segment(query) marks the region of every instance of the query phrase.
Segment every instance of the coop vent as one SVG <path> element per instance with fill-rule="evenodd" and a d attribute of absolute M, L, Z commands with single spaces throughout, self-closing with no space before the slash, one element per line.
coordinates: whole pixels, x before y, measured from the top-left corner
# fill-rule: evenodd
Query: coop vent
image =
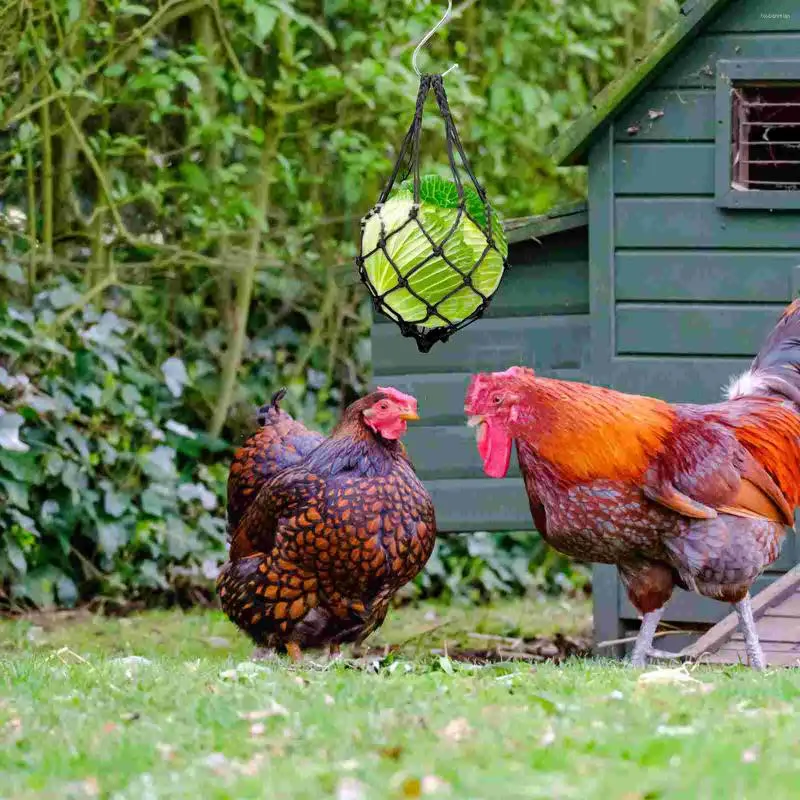
<path fill-rule="evenodd" d="M 732 157 L 731 186 L 735 191 L 800 191 L 800 83 L 777 85 L 738 85 L 733 88 L 732 121 Z"/>

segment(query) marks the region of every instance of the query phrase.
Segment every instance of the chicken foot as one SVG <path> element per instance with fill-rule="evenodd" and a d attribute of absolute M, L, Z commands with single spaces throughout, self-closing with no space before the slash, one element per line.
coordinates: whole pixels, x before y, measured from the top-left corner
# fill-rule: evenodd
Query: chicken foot
<path fill-rule="evenodd" d="M 338 661 L 342 659 L 341 646 L 337 643 L 331 643 L 329 646 L 329 661 L 332 662 Z"/>
<path fill-rule="evenodd" d="M 748 593 L 743 600 L 733 604 L 739 618 L 740 625 L 745 641 L 745 648 L 747 653 L 749 666 L 754 670 L 761 671 L 765 669 L 765 663 L 756 628 L 753 614 L 750 595 Z"/>

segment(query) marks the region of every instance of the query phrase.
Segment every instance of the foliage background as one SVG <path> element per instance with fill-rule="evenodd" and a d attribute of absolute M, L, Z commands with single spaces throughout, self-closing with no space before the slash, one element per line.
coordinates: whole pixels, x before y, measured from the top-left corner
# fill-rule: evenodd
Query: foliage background
<path fill-rule="evenodd" d="M 189 602 L 202 596 L 224 551 L 224 487 L 230 450 L 253 426 L 253 411 L 280 385 L 290 386 L 287 408 L 310 424 L 328 430 L 343 405 L 365 388 L 369 370 L 369 310 L 360 291 L 341 279 L 351 267 L 360 216 L 376 199 L 412 113 L 417 80 L 409 64 L 412 46 L 442 13 L 442 3 L 419 0 L 141 0 L 27 0 L 4 5 L 0 24 L 0 601 L 71 604 L 89 598 L 101 603 L 169 597 Z M 543 149 L 674 15 L 673 0 L 502 0 L 491 2 L 464 1 L 421 59 L 426 70 L 459 61 L 447 82 L 452 107 L 475 171 L 506 218 L 542 212 L 554 203 L 583 196 L 586 178 L 581 170 L 555 170 Z M 489 593 L 563 584 L 568 570 L 531 536 L 489 534 L 443 543 L 418 591 Z M 443 152 L 433 129 L 425 149 L 434 165 Z"/>

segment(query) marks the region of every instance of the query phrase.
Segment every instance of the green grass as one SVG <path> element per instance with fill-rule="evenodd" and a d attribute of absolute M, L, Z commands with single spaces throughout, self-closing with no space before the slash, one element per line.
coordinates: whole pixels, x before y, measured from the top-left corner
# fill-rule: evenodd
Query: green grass
<path fill-rule="evenodd" d="M 800 671 L 784 670 L 757 675 L 743 668 L 699 668 L 691 674 L 700 683 L 643 685 L 638 672 L 611 662 L 574 659 L 561 666 L 518 662 L 475 668 L 431 653 L 469 641 L 471 633 L 526 637 L 561 629 L 577 634 L 586 622 L 586 605 L 549 605 L 529 601 L 473 611 L 426 606 L 394 612 L 381 634 L 384 642 L 405 642 L 402 652 L 373 669 L 362 665 L 292 666 L 283 661 L 254 664 L 246 660 L 252 648 L 218 613 L 153 613 L 120 620 L 48 617 L 0 624 L 0 798 L 67 797 L 160 798 L 333 798 L 347 800 L 420 797 L 483 798 L 769 798 L 796 798 L 800 763 Z M 151 663 L 114 662 L 115 657 L 144 656 Z"/>

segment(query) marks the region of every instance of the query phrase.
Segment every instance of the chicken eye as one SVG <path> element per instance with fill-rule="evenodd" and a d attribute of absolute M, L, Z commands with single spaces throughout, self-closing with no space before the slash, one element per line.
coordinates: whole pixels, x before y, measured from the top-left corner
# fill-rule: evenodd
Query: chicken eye
<path fill-rule="evenodd" d="M 386 410 L 388 409 L 388 403 L 384 402 L 383 401 L 380 405 L 380 409 L 385 411 Z"/>
<path fill-rule="evenodd" d="M 502 397 L 499 395 L 495 395 L 492 400 L 494 404 L 498 405 L 502 402 Z"/>

